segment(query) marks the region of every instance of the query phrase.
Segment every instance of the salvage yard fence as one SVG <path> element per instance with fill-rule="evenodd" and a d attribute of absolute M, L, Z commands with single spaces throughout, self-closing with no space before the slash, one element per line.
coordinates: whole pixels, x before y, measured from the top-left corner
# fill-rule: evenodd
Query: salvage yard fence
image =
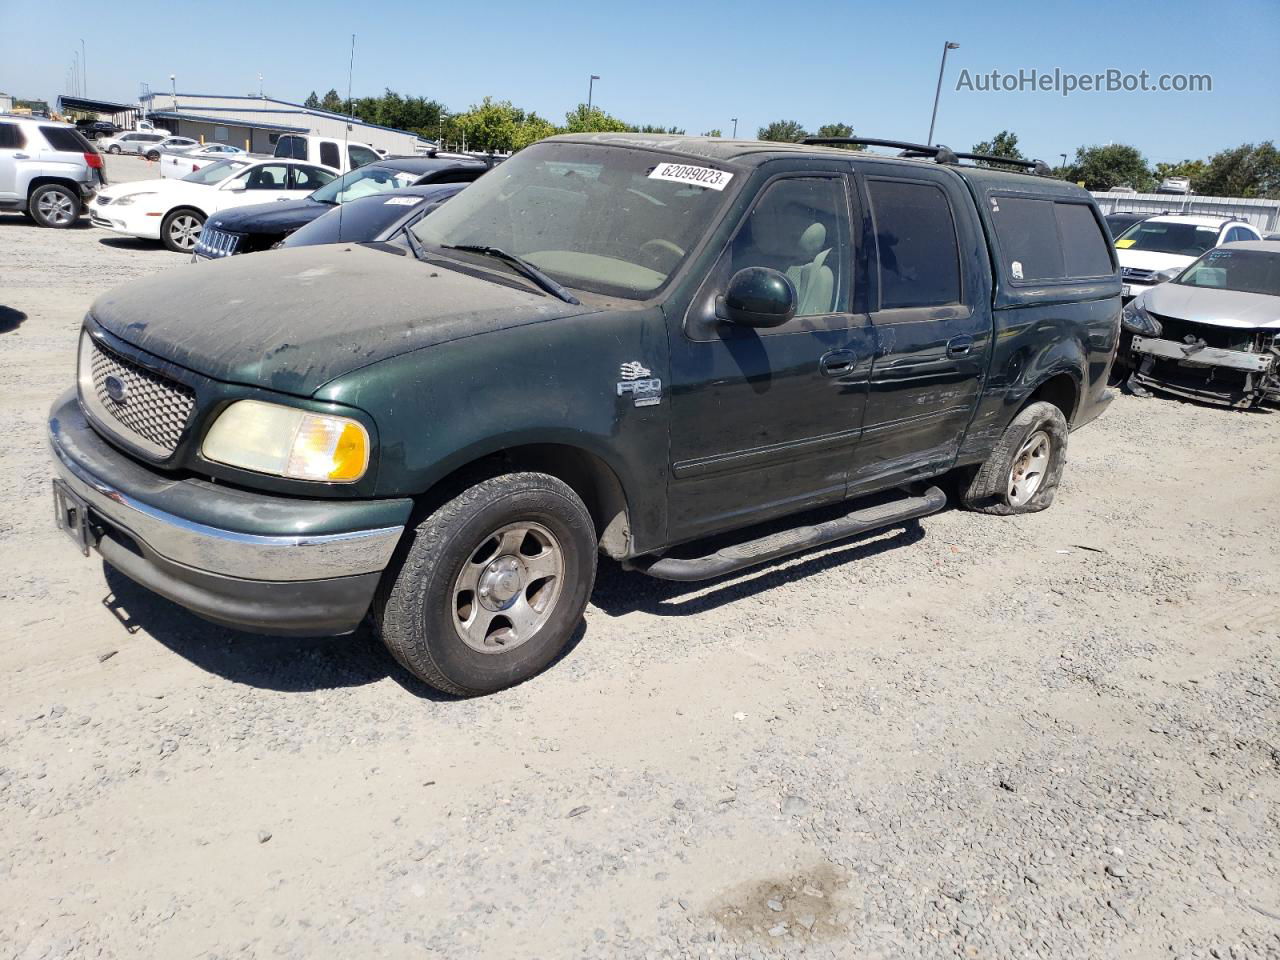
<path fill-rule="evenodd" d="M 1093 192 L 1092 194 L 1104 215 L 1115 213 L 1173 214 L 1186 214 L 1234 217 L 1247 221 L 1264 235 L 1280 231 L 1280 199 L 1215 197 L 1190 195 Z"/>

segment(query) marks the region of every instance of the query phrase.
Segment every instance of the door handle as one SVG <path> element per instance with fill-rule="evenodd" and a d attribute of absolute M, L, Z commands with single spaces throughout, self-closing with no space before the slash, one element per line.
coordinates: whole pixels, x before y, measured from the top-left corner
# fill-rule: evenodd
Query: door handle
<path fill-rule="evenodd" d="M 819 363 L 821 371 L 825 376 L 834 377 L 850 372 L 856 364 L 857 355 L 854 351 L 846 349 L 836 349 L 828 352 L 821 357 Z"/>
<path fill-rule="evenodd" d="M 973 337 L 965 335 L 966 336 L 958 336 L 950 340 L 947 344 L 947 356 L 953 358 L 965 356 L 972 350 L 974 343 Z"/>
<path fill-rule="evenodd" d="M 23 153 L 19 152 L 12 155 L 14 159 L 23 160 L 30 159 L 30 155 Z"/>

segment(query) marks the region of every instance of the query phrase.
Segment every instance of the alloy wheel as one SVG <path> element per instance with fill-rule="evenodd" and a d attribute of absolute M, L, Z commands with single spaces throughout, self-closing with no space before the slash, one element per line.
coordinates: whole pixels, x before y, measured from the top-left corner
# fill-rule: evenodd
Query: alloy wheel
<path fill-rule="evenodd" d="M 1015 506 L 1022 506 L 1033 498 L 1043 483 L 1049 464 L 1052 453 L 1052 442 L 1048 433 L 1038 429 L 1027 438 L 1014 459 L 1008 480 L 1007 491 L 1009 502 Z"/>

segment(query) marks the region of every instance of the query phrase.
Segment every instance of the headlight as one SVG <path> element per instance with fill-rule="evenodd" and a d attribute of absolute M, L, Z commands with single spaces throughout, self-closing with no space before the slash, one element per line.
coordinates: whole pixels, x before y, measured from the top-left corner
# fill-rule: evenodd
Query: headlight
<path fill-rule="evenodd" d="M 230 405 L 217 419 L 204 438 L 201 454 L 209 460 L 257 472 L 304 480 L 349 483 L 363 476 L 369 464 L 370 442 L 367 430 L 355 420 L 254 400 L 241 400 Z"/>
<path fill-rule="evenodd" d="M 155 192 L 138 192 L 117 198 L 113 202 L 116 206 L 128 205 L 133 203 L 140 198 L 155 196 Z"/>
<path fill-rule="evenodd" d="M 1137 300 L 1133 300 L 1124 309 L 1122 313 L 1122 328 L 1131 333 L 1146 336 L 1159 336 L 1162 332 L 1161 324 L 1149 314 L 1143 305 Z"/>

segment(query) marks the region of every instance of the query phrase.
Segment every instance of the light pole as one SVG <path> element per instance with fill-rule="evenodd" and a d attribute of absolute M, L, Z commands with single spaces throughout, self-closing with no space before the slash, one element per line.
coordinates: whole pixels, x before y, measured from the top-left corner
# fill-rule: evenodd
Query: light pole
<path fill-rule="evenodd" d="M 733 129 L 732 138 L 736 140 L 736 134 L 738 122 L 738 118 L 730 118 L 733 125 Z"/>
<path fill-rule="evenodd" d="M 264 98 L 263 89 L 263 77 L 262 73 L 258 73 L 259 86 L 260 90 L 259 95 L 260 99 Z"/>
<path fill-rule="evenodd" d="M 173 110 L 177 112 L 176 91 L 176 74 L 171 74 L 169 78 L 171 83 Z"/>
<path fill-rule="evenodd" d="M 87 94 L 87 65 L 85 53 L 85 43 L 83 39 L 80 39 L 81 49 L 82 82 L 86 96 Z"/>
<path fill-rule="evenodd" d="M 1068 155 L 1065 153 L 1061 153 L 1060 156 L 1062 159 L 1061 172 L 1065 175 L 1066 164 Z"/>
<path fill-rule="evenodd" d="M 958 49 L 960 45 L 954 42 L 946 41 L 944 45 L 936 91 L 927 144 L 931 146 L 933 143 L 933 136 L 940 95 L 941 87 L 948 51 L 952 49 Z"/>
<path fill-rule="evenodd" d="M 75 96 L 80 96 L 80 86 L 79 79 L 80 75 L 79 68 L 79 52 L 73 50 L 73 59 L 72 63 L 73 77 L 73 92 Z"/>
<path fill-rule="evenodd" d="M 596 79 L 601 79 L 599 75 L 590 75 L 589 82 L 589 92 L 587 104 L 587 111 L 588 115 L 591 113 L 593 93 L 593 84 Z"/>

